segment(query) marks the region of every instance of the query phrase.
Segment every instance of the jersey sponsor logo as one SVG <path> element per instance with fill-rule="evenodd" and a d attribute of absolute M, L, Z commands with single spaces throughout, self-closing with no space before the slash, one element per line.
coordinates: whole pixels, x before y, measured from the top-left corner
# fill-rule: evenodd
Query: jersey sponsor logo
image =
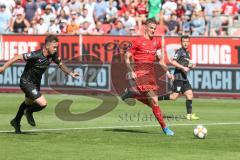
<path fill-rule="evenodd" d="M 154 48 L 155 47 L 157 46 L 157 42 L 155 40 L 153 43 Z"/>

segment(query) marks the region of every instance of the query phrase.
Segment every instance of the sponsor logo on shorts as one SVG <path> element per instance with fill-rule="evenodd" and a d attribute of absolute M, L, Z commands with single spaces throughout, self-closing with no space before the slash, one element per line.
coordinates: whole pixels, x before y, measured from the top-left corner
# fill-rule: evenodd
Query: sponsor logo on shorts
<path fill-rule="evenodd" d="M 177 91 L 181 91 L 181 86 L 177 86 Z"/>

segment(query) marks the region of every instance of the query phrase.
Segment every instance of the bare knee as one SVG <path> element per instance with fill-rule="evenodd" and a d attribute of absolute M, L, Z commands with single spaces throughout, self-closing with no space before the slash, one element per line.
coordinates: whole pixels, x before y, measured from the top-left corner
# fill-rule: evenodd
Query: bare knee
<path fill-rule="evenodd" d="M 36 102 L 39 106 L 43 107 L 46 107 L 47 106 L 47 102 L 45 98 L 42 96 L 40 97 L 39 98 L 35 100 L 35 104 Z"/>
<path fill-rule="evenodd" d="M 186 97 L 188 100 L 192 100 L 193 98 L 193 94 L 189 94 L 191 95 L 186 95 Z"/>
<path fill-rule="evenodd" d="M 173 100 L 177 100 L 179 96 L 179 94 L 178 93 L 174 93 L 170 95 L 170 99 Z"/>

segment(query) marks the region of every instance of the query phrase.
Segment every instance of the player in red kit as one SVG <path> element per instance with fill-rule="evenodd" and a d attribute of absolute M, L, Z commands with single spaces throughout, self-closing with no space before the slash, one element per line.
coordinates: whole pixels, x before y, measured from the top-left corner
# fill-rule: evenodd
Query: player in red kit
<path fill-rule="evenodd" d="M 157 61 L 166 72 L 169 79 L 174 77 L 169 73 L 166 65 L 163 58 L 161 56 L 161 42 L 159 38 L 153 37 L 157 26 L 155 19 L 149 19 L 146 21 L 145 32 L 142 37 L 136 39 L 132 42 L 132 46 L 130 50 L 125 54 L 125 62 L 127 66 L 128 73 L 128 77 L 129 77 L 133 80 L 131 84 L 131 88 L 130 89 L 135 92 L 131 92 L 133 97 L 142 102 L 151 108 L 153 113 L 160 124 L 164 133 L 170 136 L 174 135 L 174 132 L 169 129 L 166 125 L 163 118 L 163 113 L 162 113 L 158 104 L 158 97 L 156 92 L 159 86 L 156 84 L 154 68 L 154 63 L 157 59 Z M 131 58 L 134 62 L 134 67 L 132 67 L 131 62 Z"/>

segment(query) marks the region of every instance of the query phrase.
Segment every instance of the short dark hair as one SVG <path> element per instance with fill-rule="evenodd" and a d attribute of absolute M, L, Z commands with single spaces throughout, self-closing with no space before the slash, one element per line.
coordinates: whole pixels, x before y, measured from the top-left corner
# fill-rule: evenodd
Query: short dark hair
<path fill-rule="evenodd" d="M 147 25 L 151 23 L 156 24 L 157 24 L 157 20 L 156 22 L 155 18 L 148 18 L 145 23 Z"/>
<path fill-rule="evenodd" d="M 53 35 L 48 35 L 45 39 L 45 44 L 50 43 L 56 41 L 54 42 L 59 42 L 59 40 L 57 36 Z"/>
<path fill-rule="evenodd" d="M 182 35 L 181 37 L 181 41 L 184 39 L 189 39 L 191 38 L 187 35 Z"/>

